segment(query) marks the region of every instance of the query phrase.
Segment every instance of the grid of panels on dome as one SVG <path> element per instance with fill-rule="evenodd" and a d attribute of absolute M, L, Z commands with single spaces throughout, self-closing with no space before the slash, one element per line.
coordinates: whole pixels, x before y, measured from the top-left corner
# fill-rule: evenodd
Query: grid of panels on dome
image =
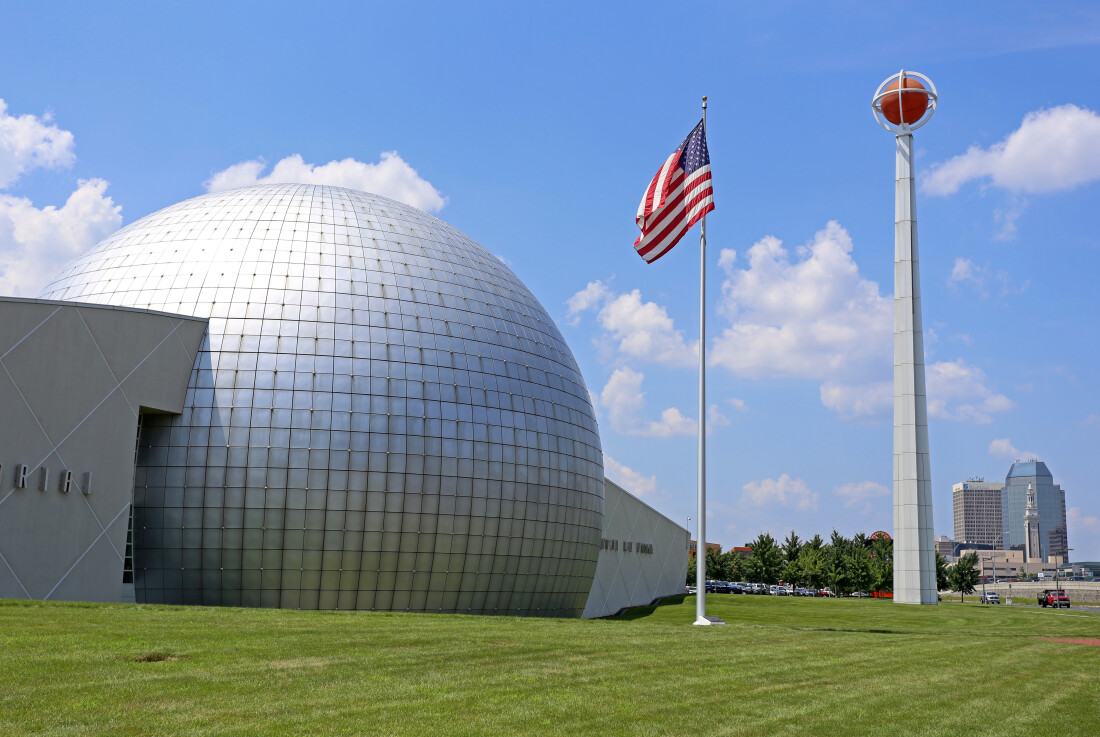
<path fill-rule="evenodd" d="M 580 616 L 592 582 L 602 525 L 603 479 L 599 436 L 586 388 L 566 343 L 534 296 L 501 262 L 456 229 L 411 207 L 362 192 L 309 185 L 265 185 L 198 197 L 153 214 L 119 231 L 66 269 L 45 291 L 43 297 L 156 309 L 211 318 L 209 332 L 190 380 L 183 416 L 143 416 L 135 494 L 135 577 L 139 601 L 314 608 L 352 608 Z"/>

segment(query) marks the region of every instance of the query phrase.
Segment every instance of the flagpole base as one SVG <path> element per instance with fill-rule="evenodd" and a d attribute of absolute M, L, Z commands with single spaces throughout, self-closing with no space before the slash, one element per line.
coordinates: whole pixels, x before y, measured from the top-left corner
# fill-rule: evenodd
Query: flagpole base
<path fill-rule="evenodd" d="M 712 616 L 704 616 L 696 619 L 693 623 L 694 626 L 701 626 L 724 625 L 726 624 L 721 618 Z"/>

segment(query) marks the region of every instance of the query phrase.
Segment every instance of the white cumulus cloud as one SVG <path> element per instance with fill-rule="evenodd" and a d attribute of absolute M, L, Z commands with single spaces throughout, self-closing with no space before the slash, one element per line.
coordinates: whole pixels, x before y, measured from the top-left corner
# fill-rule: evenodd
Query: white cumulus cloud
<path fill-rule="evenodd" d="M 28 199 L 0 194 L 0 293 L 20 296 L 36 294 L 63 266 L 121 225 L 121 208 L 106 194 L 107 182 L 101 179 L 82 180 L 62 207 L 49 206 L 38 209 Z"/>
<path fill-rule="evenodd" d="M 567 301 L 568 317 L 571 325 L 578 325 L 582 312 L 597 306 L 606 300 L 611 294 L 610 290 L 600 279 L 588 283 L 585 288 L 572 295 Z"/>
<path fill-rule="evenodd" d="M 983 371 L 960 359 L 955 361 L 934 363 L 926 366 L 926 379 L 929 417 L 978 424 L 988 424 L 992 422 L 992 414 L 1014 408 L 1014 402 L 1006 396 L 995 391 L 990 385 Z"/>
<path fill-rule="evenodd" d="M 379 162 L 367 163 L 350 158 L 319 165 L 307 163 L 297 154 L 285 157 L 276 163 L 269 174 L 263 174 L 267 164 L 259 159 L 240 162 L 214 174 L 205 184 L 208 191 L 213 192 L 262 183 L 296 183 L 330 185 L 365 191 L 394 199 L 427 211 L 438 211 L 446 205 L 447 199 L 394 151 L 381 153 Z"/>
<path fill-rule="evenodd" d="M 984 277 L 980 275 L 979 270 L 970 259 L 960 257 L 955 259 L 952 270 L 947 282 L 949 286 L 955 286 L 970 282 L 980 289 L 984 286 Z"/>
<path fill-rule="evenodd" d="M 798 510 L 811 512 L 817 510 L 819 494 L 810 490 L 802 479 L 793 479 L 787 474 L 783 474 L 777 479 L 764 479 L 760 481 L 750 481 L 743 486 L 742 503 L 748 503 L 758 507 L 771 506 L 793 507 Z"/>
<path fill-rule="evenodd" d="M 1067 526 L 1071 528 L 1074 532 L 1085 531 L 1100 534 L 1100 517 L 1088 514 L 1078 507 L 1072 507 L 1067 510 Z"/>
<path fill-rule="evenodd" d="M 971 180 L 988 179 L 993 185 L 1018 193 L 1041 193 L 1070 189 L 1100 179 L 1100 116 L 1088 109 L 1068 104 L 1062 106 L 1034 111 L 1025 116 L 1020 126 L 1001 141 L 985 149 L 973 146 L 964 153 L 932 167 L 922 179 L 923 191 L 935 195 L 951 195 Z M 1014 216 L 1005 224 L 1014 229 Z"/>
<path fill-rule="evenodd" d="M 663 410 L 658 420 L 649 420 L 643 417 L 645 409 L 645 393 L 642 389 L 644 374 L 622 366 L 614 371 L 600 395 L 600 407 L 608 416 L 612 429 L 622 434 L 656 437 L 693 436 L 698 432 L 697 419 L 683 415 L 681 411 L 674 407 Z M 728 420 L 718 409 L 717 405 L 711 405 L 708 409 L 707 424 L 708 430 L 729 424 Z"/>
<path fill-rule="evenodd" d="M 654 302 L 644 300 L 638 289 L 625 293 L 616 293 L 600 281 L 593 281 L 566 301 L 571 324 L 577 324 L 583 312 L 596 309 L 598 323 L 602 331 L 598 343 L 612 345 L 621 356 L 672 366 L 692 366 L 698 362 L 698 341 L 688 342 L 664 307 Z"/>
<path fill-rule="evenodd" d="M 1037 458 L 1038 455 L 1029 451 L 1022 451 L 1015 447 L 1009 438 L 999 438 L 991 441 L 988 447 L 988 452 L 994 456 L 1012 459 Z"/>
<path fill-rule="evenodd" d="M 835 489 L 834 493 L 843 500 L 846 507 L 858 507 L 862 514 L 870 514 L 872 509 L 871 500 L 888 496 L 892 493 L 889 488 L 879 483 L 871 481 L 862 481 L 843 485 Z"/>
<path fill-rule="evenodd" d="M 820 386 L 820 395 L 822 404 L 847 420 L 880 420 L 888 418 L 892 406 L 893 394 L 893 384 L 889 381 L 874 381 L 861 384 L 847 384 L 828 381 Z"/>
<path fill-rule="evenodd" d="M 834 221 L 816 234 L 810 243 L 795 250 L 795 261 L 779 239 L 769 236 L 755 243 L 747 252 L 748 268 L 738 270 L 735 258 L 724 253 L 719 258 L 727 273 L 719 310 L 732 322 L 714 342 L 712 361 L 744 377 L 782 376 L 823 379 L 866 374 L 876 366 L 886 365 L 892 343 L 892 308 L 890 299 L 881 295 L 877 283 L 863 278 L 852 256 L 852 241 L 846 230 Z"/>
<path fill-rule="evenodd" d="M 617 461 L 605 453 L 603 457 L 605 476 L 616 482 L 623 488 L 639 497 L 649 496 L 658 490 L 657 479 L 655 475 L 647 476 Z"/>
<path fill-rule="evenodd" d="M 747 251 L 745 268 L 738 268 L 738 255 L 732 250 L 723 250 L 718 261 L 726 273 L 718 311 L 731 322 L 714 342 L 710 361 L 748 378 L 780 376 L 820 380 L 822 404 L 846 419 L 882 418 L 889 409 L 893 392 L 882 389 L 882 377 L 889 375 L 892 340 L 892 306 L 890 297 L 881 294 L 877 283 L 861 276 L 852 255 L 853 245 L 847 230 L 832 220 L 806 244 L 790 251 L 771 235 L 760 240 Z"/>
<path fill-rule="evenodd" d="M 39 117 L 28 114 L 18 116 L 8 115 L 6 102 L 0 98 L 0 188 L 4 188 L 15 182 L 24 174 L 36 168 L 55 168 L 71 166 L 75 160 L 73 134 L 54 125 L 49 114 Z"/>
<path fill-rule="evenodd" d="M 1030 287 L 1030 278 L 1018 285 L 1008 273 L 1002 270 L 992 270 L 987 266 L 979 266 L 968 258 L 958 257 L 954 262 L 951 273 L 947 280 L 947 285 L 953 288 L 963 287 L 983 297 L 988 297 L 989 291 L 986 284 L 999 285 L 998 293 L 1002 296 L 1022 293 Z"/>
<path fill-rule="evenodd" d="M 62 206 L 37 207 L 30 199 L 0 191 L 0 294 L 19 296 L 35 295 L 61 267 L 121 225 L 121 210 L 106 193 L 108 183 L 101 179 L 81 180 Z M 35 168 L 55 168 L 69 166 L 75 161 L 73 134 L 54 125 L 49 116 L 9 115 L 4 101 L 0 99 L 0 190 L 7 189 Z"/>
<path fill-rule="evenodd" d="M 712 344 L 710 362 L 745 378 L 783 377 L 819 381 L 821 404 L 846 420 L 881 421 L 888 418 L 892 407 L 893 298 L 881 293 L 878 283 L 862 276 L 852 254 L 854 245 L 847 230 L 832 220 L 806 244 L 790 250 L 771 235 L 758 241 L 741 257 L 730 248 L 722 251 L 718 260 L 726 275 L 717 311 L 729 322 Z M 567 301 L 569 319 L 576 325 L 583 313 L 595 312 L 601 331 L 594 343 L 608 355 L 678 367 L 695 366 L 698 342 L 688 342 L 663 306 L 644 299 L 638 289 L 619 294 L 599 280 L 590 282 Z M 994 414 L 1012 408 L 1012 400 L 993 389 L 981 369 L 959 360 L 927 365 L 929 411 L 932 417 L 986 424 Z M 978 266 L 968 259 L 958 258 L 948 283 L 968 285 L 984 292 L 987 284 L 999 284 L 1002 295 L 1023 291 L 1029 284 L 1015 285 L 1006 273 Z M 631 427 L 638 435 L 651 432 L 641 424 L 640 382 L 632 378 L 631 393 L 621 392 L 617 427 Z M 652 429 L 652 433 L 688 434 L 690 419 L 671 408 Z M 629 370 L 613 377 L 604 393 L 626 379 L 635 373 Z M 727 400 L 740 411 L 746 408 L 742 400 Z M 934 332 L 928 328 L 925 341 L 934 342 Z"/>

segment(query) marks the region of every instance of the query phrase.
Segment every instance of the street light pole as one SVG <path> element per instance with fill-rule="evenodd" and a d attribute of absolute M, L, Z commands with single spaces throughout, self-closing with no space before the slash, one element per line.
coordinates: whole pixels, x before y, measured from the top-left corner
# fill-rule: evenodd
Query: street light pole
<path fill-rule="evenodd" d="M 686 526 L 688 531 L 689 537 L 689 549 L 690 547 L 690 539 L 691 535 L 690 524 L 692 517 L 688 515 L 686 522 Z"/>
<path fill-rule="evenodd" d="M 994 584 L 996 585 L 997 581 L 996 553 L 996 542 L 995 542 L 993 551 L 992 555 Z M 1003 537 L 1004 533 L 1003 532 L 994 540 L 1001 542 L 1003 546 Z"/>
<path fill-rule="evenodd" d="M 1061 590 L 1060 585 L 1058 582 L 1059 572 L 1059 568 L 1060 566 L 1056 564 L 1055 571 L 1055 590 Z M 1065 548 L 1065 553 L 1063 557 L 1063 565 L 1069 557 L 1068 553 L 1074 550 L 1071 548 Z"/>
<path fill-rule="evenodd" d="M 984 570 L 984 557 L 980 557 L 981 565 L 982 591 L 982 603 L 988 603 L 986 596 L 986 581 L 987 577 Z"/>

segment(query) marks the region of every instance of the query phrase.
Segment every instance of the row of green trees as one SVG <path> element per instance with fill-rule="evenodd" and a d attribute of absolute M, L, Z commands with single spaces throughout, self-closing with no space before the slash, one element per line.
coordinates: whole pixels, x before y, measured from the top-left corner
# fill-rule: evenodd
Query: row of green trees
<path fill-rule="evenodd" d="M 783 583 L 814 588 L 830 587 L 835 593 L 843 594 L 858 591 L 892 592 L 893 574 L 893 541 L 889 539 L 873 539 L 860 532 L 850 539 L 833 530 L 828 543 L 819 534 L 805 542 L 792 530 L 781 545 L 768 533 L 762 533 L 750 543 L 751 553 L 746 556 L 732 550 L 724 553 L 706 552 L 706 579 L 771 584 Z M 963 595 L 973 593 L 979 580 L 978 557 L 976 553 L 965 556 L 950 567 L 945 558 L 937 552 L 936 557 L 937 586 L 939 590 L 952 590 Z M 696 579 L 695 556 L 691 555 L 687 572 L 687 585 L 693 585 Z"/>
<path fill-rule="evenodd" d="M 871 539 L 862 532 L 849 539 L 834 530 L 827 542 L 819 535 L 804 541 L 793 530 L 780 545 L 769 533 L 762 533 L 750 543 L 751 553 L 745 557 L 732 550 L 725 553 L 708 552 L 706 556 L 706 577 L 710 579 L 772 584 L 783 583 L 814 588 L 830 587 L 834 592 L 845 593 L 856 591 L 891 591 L 893 576 L 893 545 L 891 539 Z M 695 559 L 692 555 L 688 569 L 687 584 L 695 583 Z"/>

